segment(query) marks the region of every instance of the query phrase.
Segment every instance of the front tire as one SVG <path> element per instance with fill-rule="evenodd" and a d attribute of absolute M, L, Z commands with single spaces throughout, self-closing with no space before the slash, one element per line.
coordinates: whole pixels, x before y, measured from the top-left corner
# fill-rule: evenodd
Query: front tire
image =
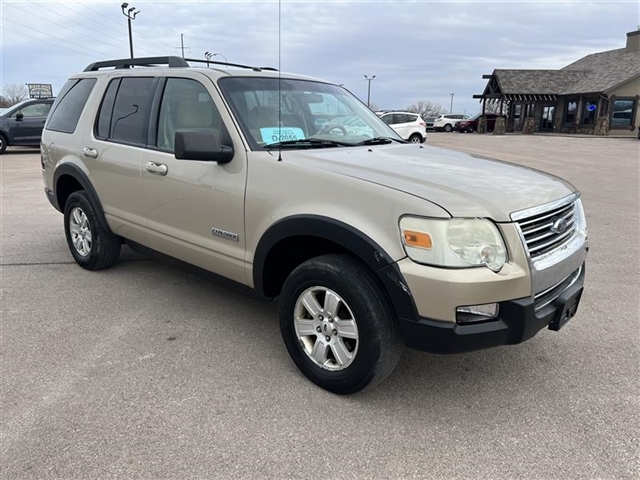
<path fill-rule="evenodd" d="M 71 194 L 65 203 L 64 216 L 64 227 L 68 246 L 76 263 L 87 270 L 101 270 L 112 266 L 118 259 L 121 247 L 121 239 L 101 226 L 94 208 L 84 191 L 80 190 Z"/>
<path fill-rule="evenodd" d="M 452 125 L 450 124 L 446 124 L 444 127 L 444 131 L 448 133 L 452 131 L 453 129 Z"/>
<path fill-rule="evenodd" d="M 382 381 L 393 371 L 401 355 L 402 347 L 399 331 L 386 298 L 368 269 L 350 256 L 332 254 L 314 258 L 298 266 L 286 280 L 280 296 L 279 307 L 280 326 L 285 345 L 294 362 L 307 378 L 322 388 L 337 394 L 352 394 Z"/>

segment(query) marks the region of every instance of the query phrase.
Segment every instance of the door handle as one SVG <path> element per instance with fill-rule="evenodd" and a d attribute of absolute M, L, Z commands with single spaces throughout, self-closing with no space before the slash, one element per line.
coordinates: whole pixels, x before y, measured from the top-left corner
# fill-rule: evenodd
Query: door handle
<path fill-rule="evenodd" d="M 166 164 L 161 164 L 153 162 L 147 162 L 145 165 L 145 169 L 149 172 L 154 174 L 163 176 L 167 174 L 168 172 L 168 168 Z"/>
<path fill-rule="evenodd" d="M 94 158 L 94 159 L 98 157 L 98 151 L 95 149 L 87 147 L 83 147 L 82 152 L 83 156 L 90 158 Z"/>

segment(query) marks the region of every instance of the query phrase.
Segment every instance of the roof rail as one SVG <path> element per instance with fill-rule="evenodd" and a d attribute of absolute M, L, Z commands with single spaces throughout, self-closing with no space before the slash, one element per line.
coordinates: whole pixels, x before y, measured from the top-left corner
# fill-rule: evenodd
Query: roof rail
<path fill-rule="evenodd" d="M 251 69 L 255 71 L 260 71 L 264 70 L 277 71 L 277 69 L 270 67 L 263 67 L 251 66 L 242 64 L 238 64 L 226 62 L 215 61 L 203 59 L 199 59 L 185 58 L 184 60 L 188 62 L 205 63 L 208 65 L 210 64 L 228 66 Z"/>
<path fill-rule="evenodd" d="M 114 67 L 117 69 L 122 69 L 137 66 L 150 66 L 167 65 L 171 68 L 186 68 L 190 67 L 189 62 L 203 63 L 228 66 L 251 69 L 255 71 L 260 71 L 264 70 L 277 71 L 277 69 L 270 67 L 258 67 L 232 63 L 207 60 L 205 59 L 198 59 L 184 58 L 176 56 L 168 56 L 164 57 L 148 57 L 120 59 L 95 62 L 87 66 L 84 70 L 86 72 L 93 71 L 97 71 L 103 68 Z"/>
<path fill-rule="evenodd" d="M 102 68 L 113 67 L 120 69 L 129 68 L 133 66 L 144 66 L 167 65 L 171 68 L 180 68 L 189 67 L 189 64 L 183 58 L 176 56 L 168 56 L 164 57 L 148 57 L 120 59 L 95 62 L 87 66 L 84 70 L 86 72 L 93 71 L 97 71 Z"/>

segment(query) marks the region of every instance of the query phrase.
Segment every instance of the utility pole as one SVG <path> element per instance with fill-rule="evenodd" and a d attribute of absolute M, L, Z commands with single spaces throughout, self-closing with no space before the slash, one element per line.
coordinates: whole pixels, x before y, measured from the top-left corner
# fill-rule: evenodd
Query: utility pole
<path fill-rule="evenodd" d="M 182 54 L 182 58 L 186 58 L 185 57 L 184 53 L 185 49 L 190 50 L 190 47 L 185 47 L 184 44 L 184 36 L 185 35 L 181 34 L 181 46 L 179 47 L 174 47 L 177 49 L 181 49 Z"/>
<path fill-rule="evenodd" d="M 136 16 L 141 11 L 135 11 L 136 7 L 132 7 L 128 8 L 130 4 L 126 3 L 121 4 L 122 13 L 126 16 L 128 20 L 129 45 L 130 47 L 130 58 L 133 59 L 134 57 L 133 47 L 132 30 L 132 20 L 134 20 Z"/>
<path fill-rule="evenodd" d="M 370 107 L 370 97 L 371 87 L 371 83 L 376 76 L 377 75 L 373 75 L 370 79 L 365 73 L 364 77 L 367 79 L 368 83 L 368 90 L 367 103 L 367 107 L 371 108 Z"/>
<path fill-rule="evenodd" d="M 451 98 L 450 109 L 450 113 L 452 113 L 452 107 L 453 103 L 454 93 L 450 93 Z"/>

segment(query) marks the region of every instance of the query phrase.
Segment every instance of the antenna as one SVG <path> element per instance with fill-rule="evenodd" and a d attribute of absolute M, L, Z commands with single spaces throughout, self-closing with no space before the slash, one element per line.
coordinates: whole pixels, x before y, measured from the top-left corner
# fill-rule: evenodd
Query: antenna
<path fill-rule="evenodd" d="M 282 104 L 281 91 L 281 0 L 278 0 L 278 97 L 279 101 L 278 106 L 278 138 L 279 142 L 278 157 L 278 161 L 282 161 L 282 140 L 281 127 L 282 123 L 281 118 L 281 108 Z"/>

